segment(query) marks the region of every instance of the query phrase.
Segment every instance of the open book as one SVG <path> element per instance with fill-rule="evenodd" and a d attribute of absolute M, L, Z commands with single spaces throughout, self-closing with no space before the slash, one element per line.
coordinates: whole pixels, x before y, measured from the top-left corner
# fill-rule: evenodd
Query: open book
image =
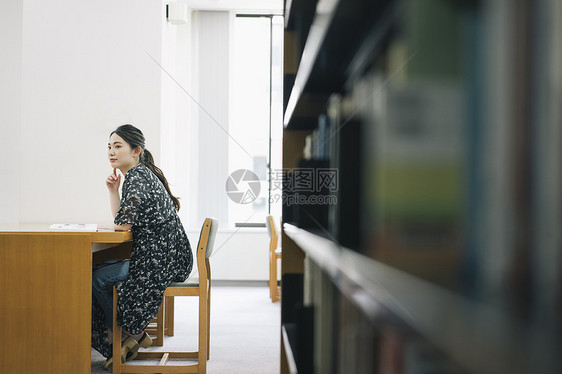
<path fill-rule="evenodd" d="M 50 226 L 50 230 L 53 231 L 77 231 L 92 232 L 96 232 L 97 230 L 97 224 L 53 224 L 51 225 Z"/>

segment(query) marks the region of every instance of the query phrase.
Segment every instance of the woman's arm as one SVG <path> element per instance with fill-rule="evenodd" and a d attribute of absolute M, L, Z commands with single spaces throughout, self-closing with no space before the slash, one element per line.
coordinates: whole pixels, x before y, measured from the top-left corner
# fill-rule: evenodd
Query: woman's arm
<path fill-rule="evenodd" d="M 133 225 L 128 224 L 126 225 L 113 225 L 116 232 L 117 231 L 127 231 L 131 230 L 132 226 Z"/>
<path fill-rule="evenodd" d="M 121 175 L 117 173 L 115 167 L 112 174 L 106 179 L 106 185 L 109 191 L 110 205 L 114 221 L 121 207 L 121 199 L 119 193 L 119 188 L 121 180 Z M 119 225 L 114 224 L 110 227 L 117 231 L 127 231 L 131 230 L 132 226 L 131 224 L 127 224 Z"/>
<path fill-rule="evenodd" d="M 109 193 L 111 211 L 114 219 L 116 217 L 120 207 L 120 200 L 119 189 L 121 178 L 121 176 L 117 174 L 115 167 L 112 174 L 107 178 L 106 183 Z M 131 229 L 132 225 L 113 225 L 116 231 L 127 231 Z"/>
<path fill-rule="evenodd" d="M 128 224 L 124 225 L 106 224 L 103 224 L 98 226 L 98 229 L 100 229 L 103 231 L 111 230 L 118 231 L 128 231 L 132 229 L 132 225 Z"/>
<path fill-rule="evenodd" d="M 120 197 L 119 192 L 120 191 L 116 190 L 114 191 L 110 191 L 109 193 L 111 212 L 112 210 L 113 219 L 115 219 L 120 207 Z"/>

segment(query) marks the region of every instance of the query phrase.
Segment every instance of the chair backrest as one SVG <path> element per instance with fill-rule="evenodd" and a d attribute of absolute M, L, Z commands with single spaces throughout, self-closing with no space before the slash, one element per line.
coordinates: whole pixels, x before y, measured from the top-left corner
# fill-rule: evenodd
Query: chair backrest
<path fill-rule="evenodd" d="M 266 226 L 268 230 L 268 234 L 270 238 L 270 250 L 274 251 L 277 247 L 278 243 L 278 237 L 277 232 L 273 218 L 273 216 L 269 215 L 267 216 L 266 217 Z"/>
<path fill-rule="evenodd" d="M 219 224 L 218 220 L 214 218 L 205 218 L 201 231 L 197 248 L 197 254 L 201 246 L 206 246 L 205 251 L 205 258 L 209 258 L 213 251 L 215 239 Z"/>
<path fill-rule="evenodd" d="M 269 216 L 266 216 L 266 225 L 268 232 L 268 234 L 270 238 L 272 237 L 275 232 L 276 234 L 275 224 L 271 215 L 267 215 Z"/>

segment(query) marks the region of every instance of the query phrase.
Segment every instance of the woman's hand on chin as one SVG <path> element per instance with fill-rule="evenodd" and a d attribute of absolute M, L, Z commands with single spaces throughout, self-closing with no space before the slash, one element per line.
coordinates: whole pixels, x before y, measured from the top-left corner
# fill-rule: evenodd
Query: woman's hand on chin
<path fill-rule="evenodd" d="M 109 175 L 105 182 L 107 187 L 110 192 L 114 192 L 118 191 L 120 184 L 121 180 L 121 176 L 114 167 L 113 172 L 113 173 Z"/>

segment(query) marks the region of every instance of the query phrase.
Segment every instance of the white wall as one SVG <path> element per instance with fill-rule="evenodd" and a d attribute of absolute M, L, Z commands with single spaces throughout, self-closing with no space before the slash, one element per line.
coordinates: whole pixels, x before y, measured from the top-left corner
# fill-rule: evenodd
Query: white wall
<path fill-rule="evenodd" d="M 0 50 L 2 54 L 2 79 L 8 78 L 8 85 L 0 84 L 0 100 L 10 109 L 1 111 L 2 139 L 2 182 L 0 186 L 0 219 L 4 221 L 39 222 L 110 222 L 111 218 L 104 181 L 110 170 L 107 160 L 106 145 L 110 131 L 122 123 L 133 123 L 143 130 L 148 140 L 147 145 L 158 159 L 160 151 L 160 96 L 161 70 L 148 55 L 160 60 L 161 51 L 161 28 L 164 17 L 162 3 L 149 0 L 134 0 L 79 2 L 67 0 L 50 1 L 30 0 L 24 1 L 10 0 L 1 2 L 0 8 L 2 33 L 0 39 Z M 9 175 L 13 183 L 6 183 Z"/>
<path fill-rule="evenodd" d="M 23 20 L 23 6 L 21 1 L 0 1 L 0 223 L 7 222 L 19 222 L 20 210 L 19 204 L 20 188 L 20 162 L 21 152 L 20 147 L 21 93 L 22 34 Z"/>
<path fill-rule="evenodd" d="M 197 151 L 191 144 L 197 145 L 197 142 L 189 140 L 197 137 L 195 131 L 197 127 L 190 123 L 189 116 L 193 100 L 188 96 L 192 91 L 190 76 L 192 52 L 191 45 L 191 17 L 187 16 L 187 23 L 179 25 L 167 22 L 163 23 L 162 36 L 162 121 L 161 144 L 161 162 L 160 167 L 164 170 L 173 193 L 180 198 L 181 208 L 179 213 L 185 225 L 189 224 L 187 216 L 196 200 L 197 193 L 190 184 L 193 178 L 188 177 L 194 174 L 192 170 Z"/>
<path fill-rule="evenodd" d="M 217 218 L 226 225 L 228 218 L 228 213 L 224 208 L 227 204 L 228 198 L 225 188 L 225 184 L 229 174 L 228 163 L 229 105 L 229 77 L 231 26 L 232 15 L 228 12 L 198 11 L 193 14 L 197 24 L 194 33 L 194 64 L 197 68 L 193 70 L 197 76 L 195 102 L 192 106 L 198 128 L 198 168 L 195 181 L 198 183 L 197 220 L 201 220 L 210 215 Z"/>
<path fill-rule="evenodd" d="M 210 259 L 211 269 L 211 275 L 213 280 L 243 281 L 265 281 L 269 279 L 269 238 L 266 229 L 246 228 L 235 230 L 223 230 L 218 232 L 213 253 Z M 191 244 L 192 248 L 196 248 L 199 232 L 189 230 L 187 234 Z M 191 276 L 195 276 L 196 266 Z M 278 266 L 280 269 L 280 262 Z"/>

